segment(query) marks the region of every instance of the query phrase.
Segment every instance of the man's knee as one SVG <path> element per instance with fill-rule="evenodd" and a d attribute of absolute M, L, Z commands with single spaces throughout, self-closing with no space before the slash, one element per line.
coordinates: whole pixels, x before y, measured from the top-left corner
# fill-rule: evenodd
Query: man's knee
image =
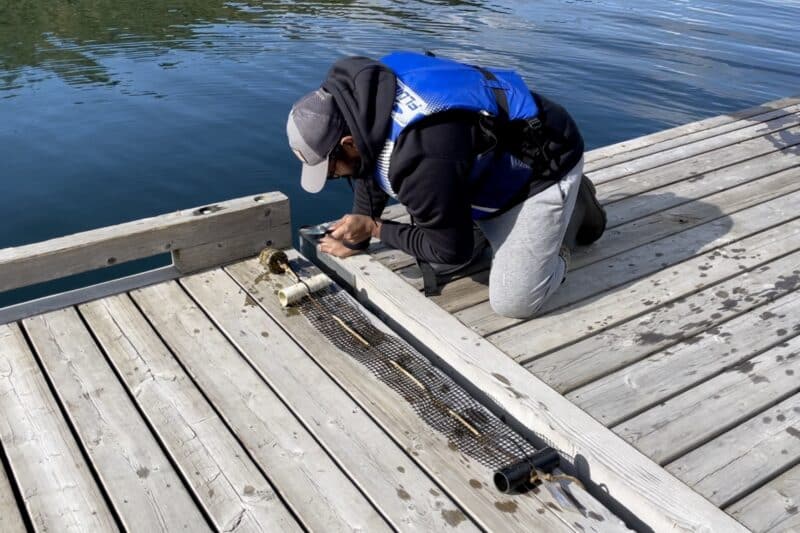
<path fill-rule="evenodd" d="M 490 306 L 495 313 L 509 318 L 524 319 L 531 318 L 539 312 L 544 304 L 547 297 L 546 291 L 528 291 L 520 290 L 504 292 L 490 290 Z"/>

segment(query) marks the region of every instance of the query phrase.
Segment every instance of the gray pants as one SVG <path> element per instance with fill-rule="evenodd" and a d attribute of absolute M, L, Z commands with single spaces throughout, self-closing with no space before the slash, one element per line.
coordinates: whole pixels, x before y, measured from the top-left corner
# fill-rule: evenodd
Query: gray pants
<path fill-rule="evenodd" d="M 514 318 L 528 318 L 536 314 L 545 302 L 562 283 L 566 275 L 567 265 L 559 253 L 575 205 L 583 169 L 583 158 L 577 165 L 559 182 L 495 218 L 477 222 L 492 247 L 493 255 L 489 286 L 491 307 L 498 314 Z"/>

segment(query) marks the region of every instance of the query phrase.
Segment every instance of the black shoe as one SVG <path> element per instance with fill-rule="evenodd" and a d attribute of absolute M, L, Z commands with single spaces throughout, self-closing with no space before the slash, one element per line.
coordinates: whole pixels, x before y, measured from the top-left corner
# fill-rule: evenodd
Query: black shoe
<path fill-rule="evenodd" d="M 598 240 L 604 232 L 607 222 L 607 217 L 605 211 L 596 198 L 596 190 L 592 182 L 583 174 L 579 187 L 578 196 L 576 201 L 580 206 L 583 212 L 583 216 L 575 236 L 575 242 L 579 245 L 588 245 Z"/>

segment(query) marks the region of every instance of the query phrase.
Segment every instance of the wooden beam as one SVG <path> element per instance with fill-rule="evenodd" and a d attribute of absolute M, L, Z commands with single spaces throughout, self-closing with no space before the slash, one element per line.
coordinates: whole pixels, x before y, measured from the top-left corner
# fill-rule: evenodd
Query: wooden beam
<path fill-rule="evenodd" d="M 413 344 L 425 351 L 475 394 L 479 394 L 524 431 L 555 446 L 573 465 L 586 484 L 595 489 L 597 497 L 610 503 L 655 531 L 746 531 L 736 521 L 652 461 L 516 363 L 503 353 L 411 287 L 382 265 L 362 254 L 343 260 L 324 255 L 317 258 L 344 279 L 361 301 L 378 312 Z"/>
<path fill-rule="evenodd" d="M 283 193 L 266 193 L 258 195 L 102 228 L 33 244 L 0 250 L 0 292 L 154 255 L 171 252 L 177 254 L 177 266 L 185 268 L 184 272 L 209 266 L 208 259 L 218 262 L 228 262 L 250 255 L 255 248 L 267 242 L 276 247 L 285 247 L 291 244 L 289 201 Z M 243 235 L 252 237 L 250 245 L 240 240 Z M 219 254 L 217 246 L 221 246 L 228 252 Z M 236 246 L 228 245 L 232 239 Z"/>
<path fill-rule="evenodd" d="M 178 278 L 181 274 L 173 265 L 163 267 L 101 283 L 36 299 L 5 307 L 0 308 L 0 324 L 9 323 L 36 315 L 95 300 L 150 285 Z"/>

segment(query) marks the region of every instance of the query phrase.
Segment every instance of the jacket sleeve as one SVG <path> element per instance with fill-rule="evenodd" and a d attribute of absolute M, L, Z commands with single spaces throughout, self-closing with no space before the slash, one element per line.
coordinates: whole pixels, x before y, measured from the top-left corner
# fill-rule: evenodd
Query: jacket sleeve
<path fill-rule="evenodd" d="M 470 123 L 458 119 L 431 123 L 404 133 L 397 146 L 392 162 L 392 184 L 398 194 L 398 198 L 414 219 L 415 225 L 384 222 L 381 232 L 381 240 L 387 244 L 429 262 L 453 264 L 464 262 L 471 256 L 473 244 L 471 209 L 469 200 L 468 179 L 472 163 L 472 139 L 473 131 Z"/>

